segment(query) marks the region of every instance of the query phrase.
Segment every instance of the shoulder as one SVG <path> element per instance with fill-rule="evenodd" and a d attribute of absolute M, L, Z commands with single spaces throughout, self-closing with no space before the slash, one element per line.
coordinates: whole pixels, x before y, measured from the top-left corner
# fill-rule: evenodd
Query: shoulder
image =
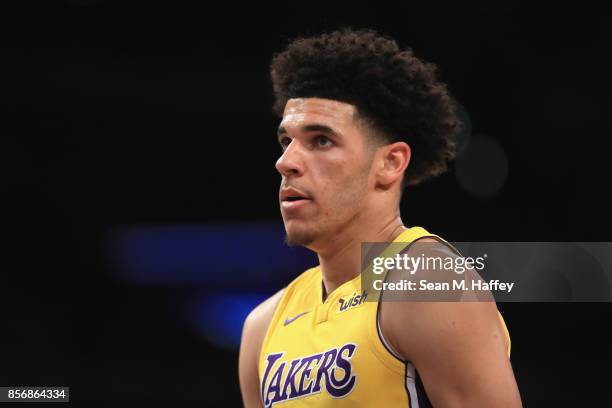
<path fill-rule="evenodd" d="M 244 322 L 239 354 L 239 377 L 240 385 L 243 401 L 245 407 L 262 407 L 259 394 L 258 360 L 263 340 L 268 326 L 285 289 L 282 289 L 260 304 L 251 311 Z"/>
<path fill-rule="evenodd" d="M 380 324 L 383 334 L 402 358 L 408 361 L 419 361 L 421 357 L 429 354 L 433 348 L 438 350 L 462 344 L 469 348 L 484 341 L 493 340 L 505 351 L 509 348 L 509 340 L 504 328 L 497 308 L 494 302 L 480 301 L 426 301 L 404 302 L 398 301 L 381 303 Z"/>
<path fill-rule="evenodd" d="M 381 315 L 381 329 L 396 354 L 405 362 L 410 362 L 417 370 L 423 382 L 426 392 L 434 406 L 520 406 L 520 398 L 508 356 L 509 339 L 501 326 L 499 315 L 495 303 L 482 301 L 452 302 L 426 302 L 388 302 L 383 306 L 394 313 L 386 315 L 387 321 Z"/>
<path fill-rule="evenodd" d="M 389 270 L 389 281 L 412 280 L 418 289 L 423 281 L 432 287 L 441 289 L 389 294 L 385 292 L 380 305 L 380 326 L 383 334 L 405 360 L 414 360 L 421 352 L 428 353 L 431 347 L 450 342 L 456 342 L 462 337 L 466 337 L 472 341 L 478 341 L 478 334 L 491 333 L 505 345 L 507 336 L 493 297 L 490 293 L 474 293 L 470 289 L 453 290 L 453 281 L 465 280 L 466 288 L 471 287 L 471 280 L 482 279 L 473 268 L 466 267 L 460 275 L 441 267 L 442 263 L 432 262 L 433 268 L 422 267 L 409 273 L 403 270 Z M 444 259 L 461 258 L 461 254 L 450 244 L 436 236 L 428 236 L 416 240 L 415 244 L 405 249 L 403 253 L 415 258 L 420 257 L 435 259 Z"/>
<path fill-rule="evenodd" d="M 317 278 L 320 267 L 313 267 L 303 272 L 294 279 L 285 287 L 255 307 L 248 315 L 244 323 L 243 328 L 242 343 L 246 341 L 253 344 L 258 350 L 260 349 L 268 328 L 283 297 L 289 298 L 304 287 L 311 287 L 313 280 Z"/>
<path fill-rule="evenodd" d="M 262 341 L 264 335 L 278 305 L 286 289 L 287 288 L 283 288 L 254 308 L 245 319 L 243 331 L 244 332 L 243 339 L 244 342 L 246 336 L 251 337 L 261 337 Z"/>

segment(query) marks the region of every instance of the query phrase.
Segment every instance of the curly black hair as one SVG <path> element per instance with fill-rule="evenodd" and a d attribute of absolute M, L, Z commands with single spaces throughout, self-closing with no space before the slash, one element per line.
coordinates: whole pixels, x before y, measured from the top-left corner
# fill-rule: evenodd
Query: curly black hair
<path fill-rule="evenodd" d="M 404 141 L 411 146 L 412 158 L 403 180 L 403 186 L 414 185 L 446 171 L 448 162 L 454 158 L 456 149 L 455 135 L 461 131 L 462 125 L 456 114 L 456 107 L 447 90 L 447 86 L 436 79 L 436 66 L 415 57 L 411 49 L 401 50 L 396 41 L 371 29 L 354 30 L 348 27 L 309 38 L 298 38 L 290 42 L 285 50 L 274 55 L 270 67 L 275 99 L 274 110 L 281 118 L 287 101 L 292 98 L 316 97 L 344 102 L 356 106 L 359 117 L 367 121 L 386 142 Z"/>

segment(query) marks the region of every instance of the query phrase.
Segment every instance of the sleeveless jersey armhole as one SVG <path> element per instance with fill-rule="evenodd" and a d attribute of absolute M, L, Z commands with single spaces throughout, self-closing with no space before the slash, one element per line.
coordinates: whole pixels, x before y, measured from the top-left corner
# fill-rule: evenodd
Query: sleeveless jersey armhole
<path fill-rule="evenodd" d="M 383 297 L 381 293 L 376 303 L 371 309 L 370 315 L 368 319 L 368 330 L 372 348 L 374 353 L 383 364 L 397 373 L 401 373 L 404 377 L 404 385 L 411 408 L 427 408 L 432 407 L 431 403 L 426 393 L 424 386 L 415 366 L 410 361 L 405 359 L 398 353 L 384 336 L 380 322 L 380 303 Z M 409 243 L 403 251 L 409 249 L 412 244 L 423 238 L 433 238 L 451 247 L 453 251 L 458 252 L 455 248 L 439 236 L 430 233 L 423 229 L 424 234 L 417 237 Z M 387 273 L 385 273 L 383 281 L 387 281 Z"/>
<path fill-rule="evenodd" d="M 383 297 L 381 293 L 375 305 L 372 305 L 368 319 L 368 330 L 370 342 L 375 355 L 378 357 L 381 362 L 394 371 L 399 372 L 406 372 L 406 364 L 413 365 L 408 361 L 404 360 L 393 348 L 384 336 L 379 320 L 380 316 L 380 303 Z M 402 251 L 409 249 L 412 244 L 423 238 L 434 238 L 444 243 L 447 243 L 443 239 L 436 235 L 431 233 L 420 227 L 414 227 L 408 230 L 414 238 L 408 242 L 408 244 Z M 388 275 L 385 271 L 383 282 L 386 282 Z M 403 242 L 401 240 L 393 242 Z"/>

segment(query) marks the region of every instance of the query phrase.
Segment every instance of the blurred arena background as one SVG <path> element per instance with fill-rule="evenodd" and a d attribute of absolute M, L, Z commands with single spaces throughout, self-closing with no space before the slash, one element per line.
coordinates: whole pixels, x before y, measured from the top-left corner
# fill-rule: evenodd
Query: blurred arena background
<path fill-rule="evenodd" d="M 406 192 L 401 206 L 406 225 L 421 225 L 451 241 L 611 241 L 609 216 L 610 56 L 612 17 L 585 3 L 537 5 L 532 2 L 425 3 L 321 2 L 295 3 L 203 4 L 76 0 L 4 3 L 0 16 L 0 81 L 3 226 L 3 264 L 0 287 L 0 385 L 70 385 L 72 406 L 153 407 L 241 406 L 237 374 L 237 350 L 242 321 L 250 309 L 317 261 L 310 252 L 285 247 L 277 199 L 279 176 L 273 166 L 279 154 L 268 67 L 273 52 L 281 50 L 288 39 L 346 25 L 376 28 L 412 48 L 416 55 L 439 65 L 439 77 L 449 85 L 467 125 L 460 139 L 460 155 L 449 173 Z M 525 406 L 603 406 L 608 400 L 612 342 L 608 333 L 612 311 L 610 303 L 500 303 L 512 336 L 512 360 Z"/>

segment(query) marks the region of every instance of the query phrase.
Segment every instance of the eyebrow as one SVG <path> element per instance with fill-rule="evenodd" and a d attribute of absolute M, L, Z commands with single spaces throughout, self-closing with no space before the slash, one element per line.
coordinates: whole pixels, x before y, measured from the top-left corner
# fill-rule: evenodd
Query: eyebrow
<path fill-rule="evenodd" d="M 326 125 L 320 124 L 310 124 L 300 127 L 301 132 L 320 132 L 332 134 L 336 135 L 337 134 L 333 129 Z M 282 126 L 279 126 L 277 133 L 277 137 L 288 133 L 286 129 Z"/>

